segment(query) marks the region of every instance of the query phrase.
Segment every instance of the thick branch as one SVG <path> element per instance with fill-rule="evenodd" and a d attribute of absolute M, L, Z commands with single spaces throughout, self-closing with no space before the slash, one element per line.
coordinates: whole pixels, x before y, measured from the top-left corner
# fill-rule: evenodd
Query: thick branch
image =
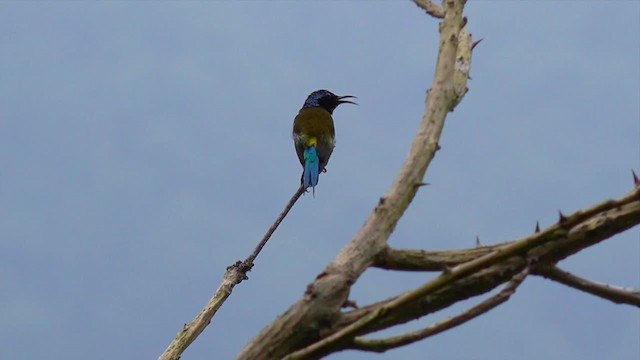
<path fill-rule="evenodd" d="M 494 245 L 492 246 L 485 246 L 467 249 L 440 251 L 429 251 L 418 249 L 396 249 L 387 247 L 381 252 L 372 266 L 383 269 L 389 270 L 412 271 L 443 271 L 449 268 L 472 260 L 488 254 L 494 251 L 502 245 Z"/>
<path fill-rule="evenodd" d="M 534 273 L 568 286 L 603 298 L 619 304 L 628 304 L 640 307 L 640 291 L 638 290 L 618 287 L 606 284 L 596 282 L 583 278 L 577 276 L 558 268 L 557 266 L 548 264 L 539 264 L 535 269 Z"/>
<path fill-rule="evenodd" d="M 463 324 L 489 311 L 508 300 L 515 292 L 517 288 L 524 280 L 528 274 L 530 268 L 526 267 L 523 271 L 513 277 L 511 281 L 498 293 L 464 312 L 423 329 L 403 334 L 399 336 L 382 339 L 367 339 L 356 337 L 350 347 L 352 349 L 356 349 L 368 351 L 383 352 L 395 348 L 413 343 Z"/>
<path fill-rule="evenodd" d="M 413 271 L 440 271 L 479 258 L 495 251 L 501 251 L 506 247 L 515 242 L 515 240 L 499 244 L 458 250 L 436 251 L 429 251 L 418 249 L 396 249 L 389 247 L 380 252 L 372 266 L 388 270 Z M 544 252 L 545 261 L 555 263 L 594 243 L 588 242 L 582 242 L 583 238 L 577 235 L 586 230 L 588 226 L 606 228 L 607 223 L 594 223 L 587 220 L 599 219 L 605 221 L 601 216 L 611 209 L 620 210 L 624 206 L 631 206 L 640 196 L 638 188 L 635 190 L 618 200 L 608 200 L 589 209 L 579 211 L 569 217 L 562 216 L 562 224 L 566 227 L 575 223 L 576 215 L 585 222 L 582 226 L 573 226 L 575 240 L 558 242 L 539 249 Z M 606 221 L 623 221 L 625 217 L 618 217 L 613 220 Z M 540 235 L 539 225 L 537 226 L 534 235 Z M 567 247 L 563 250 L 549 248 L 551 247 Z M 576 247 L 574 242 L 580 242 L 580 246 Z M 544 233 L 549 232 L 551 228 L 547 228 Z"/>
<path fill-rule="evenodd" d="M 417 289 L 408 292 L 396 298 L 373 304 L 349 312 L 335 325 L 337 332 L 352 325 L 358 329 L 357 335 L 362 335 L 407 322 L 449 306 L 457 302 L 489 291 L 513 276 L 525 266 L 524 257 L 538 259 L 540 263 L 550 262 L 554 263 L 640 223 L 640 189 L 636 189 L 620 199 L 606 201 L 590 208 L 578 211 L 570 216 L 563 216 L 561 222 L 521 240 L 500 245 L 491 253 L 456 267 Z M 490 266 L 465 278 L 461 278 L 461 273 L 482 264 Z M 377 321 L 361 320 L 374 317 Z M 452 277 L 461 279 L 451 283 Z M 366 326 L 354 325 L 364 322 Z M 506 261 L 494 262 L 509 257 Z"/>

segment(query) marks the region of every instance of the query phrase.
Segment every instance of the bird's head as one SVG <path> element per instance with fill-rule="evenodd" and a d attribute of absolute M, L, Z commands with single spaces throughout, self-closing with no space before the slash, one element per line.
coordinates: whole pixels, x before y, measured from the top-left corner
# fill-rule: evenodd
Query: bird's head
<path fill-rule="evenodd" d="M 345 103 L 356 104 L 355 102 L 348 100 L 344 100 L 350 98 L 357 98 L 354 96 L 349 95 L 345 96 L 338 96 L 329 91 L 325 90 L 316 90 L 309 95 L 304 103 L 303 108 L 314 107 L 321 107 L 328 111 L 331 115 L 335 109 L 339 105 Z"/>

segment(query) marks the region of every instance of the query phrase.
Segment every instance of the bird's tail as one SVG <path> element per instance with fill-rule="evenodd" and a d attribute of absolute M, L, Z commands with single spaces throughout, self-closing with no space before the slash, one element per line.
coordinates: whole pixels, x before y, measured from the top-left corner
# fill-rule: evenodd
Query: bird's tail
<path fill-rule="evenodd" d="M 319 179 L 319 160 L 316 149 L 315 142 L 311 142 L 311 146 L 305 149 L 304 154 L 305 163 L 304 165 L 303 180 L 303 184 L 305 188 L 312 187 L 314 191 Z"/>

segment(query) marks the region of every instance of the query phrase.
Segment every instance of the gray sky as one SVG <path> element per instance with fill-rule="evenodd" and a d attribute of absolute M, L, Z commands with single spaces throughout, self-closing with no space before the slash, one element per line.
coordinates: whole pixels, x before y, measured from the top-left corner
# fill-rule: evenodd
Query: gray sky
<path fill-rule="evenodd" d="M 190 321 L 214 292 L 227 265 L 248 255 L 298 185 L 301 170 L 290 137 L 292 121 L 309 92 L 323 87 L 341 95 L 357 95 L 360 106 L 342 106 L 334 112 L 338 144 L 314 197 L 303 196 L 262 253 L 248 282 L 241 283 L 207 330 L 185 353 L 183 359 L 231 359 L 256 333 L 301 296 L 305 288 L 358 229 L 379 197 L 387 190 L 406 155 L 424 109 L 424 95 L 431 82 L 437 48 L 437 23 L 408 1 L 252 2 L 33 2 L 0 1 L 0 345 L 7 359 L 156 359 L 184 323 Z M 631 168 L 640 173 L 640 3 L 636 1 L 469 1 L 466 13 L 474 38 L 485 38 L 474 54 L 470 92 L 448 119 L 441 141 L 442 148 L 425 177 L 432 185 L 421 190 L 389 242 L 399 248 L 449 249 L 474 246 L 476 235 L 487 245 L 531 234 L 537 219 L 544 228 L 556 221 L 558 208 L 567 213 L 631 190 Z M 330 359 L 638 359 L 640 355 L 640 312 L 537 278 L 529 278 L 508 303 L 466 325 L 417 344 L 381 355 L 343 352 Z M 560 266 L 582 276 L 624 286 L 640 287 L 640 231 L 636 228 L 564 261 Z M 434 274 L 404 274 L 370 270 L 353 289 L 351 298 L 362 305 L 388 297 L 426 281 Z M 475 303 L 476 299 L 385 334 L 425 326 Z"/>

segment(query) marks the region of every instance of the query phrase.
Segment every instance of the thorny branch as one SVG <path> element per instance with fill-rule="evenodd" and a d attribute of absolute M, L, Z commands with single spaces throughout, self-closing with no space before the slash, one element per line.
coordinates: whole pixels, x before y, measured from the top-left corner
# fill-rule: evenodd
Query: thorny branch
<path fill-rule="evenodd" d="M 477 305 L 453 317 L 448 318 L 423 329 L 406 333 L 398 336 L 381 339 L 367 339 L 359 337 L 355 338 L 349 348 L 368 351 L 381 352 L 416 342 L 463 324 L 489 311 L 507 301 L 515 292 L 517 288 L 524 280 L 529 273 L 528 265 L 524 270 L 514 276 L 504 288 L 495 295 L 483 301 Z"/>
<path fill-rule="evenodd" d="M 542 231 L 538 230 L 532 235 L 520 240 L 481 249 L 470 249 L 471 258 L 476 257 L 446 271 L 436 279 L 416 289 L 389 300 L 363 307 L 346 313 L 333 327 L 335 334 L 317 343 L 291 354 L 287 359 L 305 358 L 314 355 L 316 344 L 332 347 L 333 351 L 350 348 L 357 337 L 409 321 L 434 312 L 460 301 L 489 291 L 524 269 L 528 265 L 522 258 L 526 257 L 537 263 L 552 261 L 559 261 L 585 248 L 593 245 L 640 223 L 640 188 L 636 188 L 628 194 L 616 200 L 608 200 L 570 215 L 561 215 L 557 223 Z M 464 272 L 475 266 L 480 266 L 465 277 Z M 385 254 L 399 254 L 402 250 L 392 251 L 386 249 Z M 478 257 L 478 252 L 482 252 L 491 249 L 488 254 Z M 463 258 L 459 251 L 454 251 L 456 257 Z M 433 266 L 433 262 L 426 265 Z"/>
<path fill-rule="evenodd" d="M 566 216 L 550 227 L 519 240 L 493 246 L 488 254 L 477 257 L 487 249 L 470 249 L 468 260 L 450 269 L 444 271 L 440 276 L 418 288 L 392 299 L 362 307 L 344 314 L 343 318 L 335 325 L 336 329 L 357 325 L 359 330 L 356 335 L 363 335 L 413 320 L 451 305 L 456 302 L 491 290 L 521 270 L 524 265 L 522 257 L 534 259 L 540 264 L 554 263 L 640 223 L 640 188 L 636 188 L 628 194 L 616 200 L 609 200 Z M 483 263 L 486 265 L 459 280 L 451 282 L 451 278 L 460 278 L 462 270 L 478 266 Z M 413 256 L 409 265 L 413 271 L 420 267 L 420 257 Z M 401 261 L 407 257 L 403 255 L 396 258 L 393 262 L 399 264 L 398 269 L 405 269 L 409 267 Z M 428 261 L 424 262 L 425 268 L 434 269 L 434 257 L 427 257 Z M 362 322 L 367 322 L 369 317 L 378 317 L 372 325 L 362 326 Z M 396 256 L 406 251 L 402 250 L 387 251 L 384 253 Z M 461 254 L 464 250 L 453 251 L 456 259 L 465 259 Z M 449 263 L 439 255 L 435 262 Z M 400 301 L 404 301 L 403 307 L 395 306 Z M 411 250 L 407 252 L 417 255 L 419 251 Z"/>

